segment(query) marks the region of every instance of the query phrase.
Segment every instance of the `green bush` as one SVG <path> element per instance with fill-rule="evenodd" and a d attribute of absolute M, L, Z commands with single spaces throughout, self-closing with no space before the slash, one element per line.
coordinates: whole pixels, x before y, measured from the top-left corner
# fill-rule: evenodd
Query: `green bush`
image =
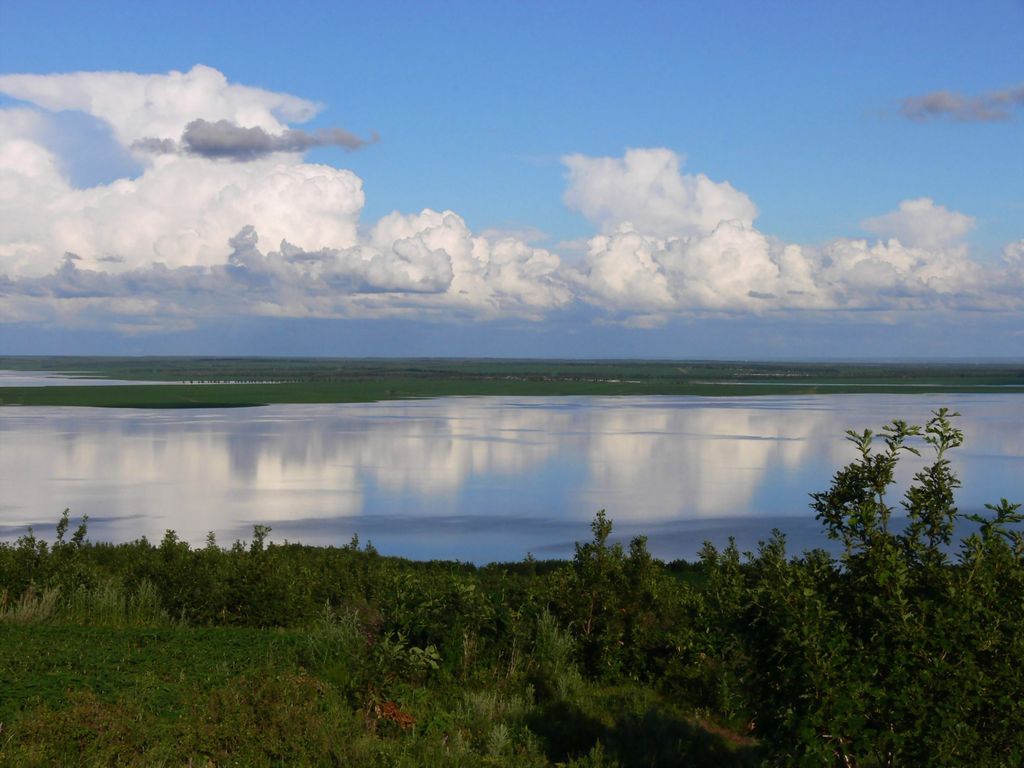
<path fill-rule="evenodd" d="M 744 595 L 736 608 L 736 628 L 750 667 L 746 680 L 757 733 L 774 761 L 791 765 L 860 765 L 1003 766 L 1024 764 L 1024 640 L 1024 541 L 1009 525 L 1022 521 L 1018 506 L 1002 501 L 987 518 L 971 517 L 981 529 L 963 540 L 953 562 L 948 554 L 956 525 L 962 518 L 952 496 L 959 484 L 947 455 L 963 441 L 950 420 L 956 415 L 942 409 L 922 428 L 895 421 L 883 430 L 883 448 L 875 450 L 872 432 L 849 433 L 860 457 L 836 474 L 828 491 L 812 495 L 814 506 L 830 537 L 843 543 L 843 554 L 838 561 L 818 551 L 787 561 L 781 534 L 762 545 L 743 573 L 732 573 L 730 583 Z M 919 472 L 899 503 L 907 521 L 899 526 L 888 498 L 901 454 L 918 452 L 911 439 L 919 438 L 932 453 L 932 462 Z"/>

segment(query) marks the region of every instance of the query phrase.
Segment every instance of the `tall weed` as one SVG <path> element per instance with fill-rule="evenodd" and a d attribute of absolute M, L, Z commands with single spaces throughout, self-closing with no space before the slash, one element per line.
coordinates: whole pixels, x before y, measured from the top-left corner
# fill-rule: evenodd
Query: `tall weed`
<path fill-rule="evenodd" d="M 7 591 L 4 592 L 4 601 L 0 602 L 0 621 L 16 623 L 41 623 L 51 620 L 58 611 L 60 599 L 60 589 L 56 587 L 48 588 L 39 591 L 34 586 L 30 586 L 18 599 L 12 601 L 7 599 Z"/>

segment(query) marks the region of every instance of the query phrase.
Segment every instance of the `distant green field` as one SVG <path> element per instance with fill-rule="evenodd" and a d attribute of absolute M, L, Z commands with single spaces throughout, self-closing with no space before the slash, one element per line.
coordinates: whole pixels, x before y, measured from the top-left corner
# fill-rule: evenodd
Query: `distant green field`
<path fill-rule="evenodd" d="M 1024 364 L 781 363 L 693 361 L 465 360 L 435 359 L 134 358 L 0 357 L 0 369 L 27 371 L 58 371 L 73 375 L 156 382 L 179 381 L 183 384 L 143 384 L 127 386 L 81 386 L 0 388 L 0 404 L 162 408 L 228 407 L 288 403 L 364 402 L 392 399 L 466 395 L 554 396 L 571 395 L 669 395 L 734 396 L 843 393 L 1024 392 Z"/>

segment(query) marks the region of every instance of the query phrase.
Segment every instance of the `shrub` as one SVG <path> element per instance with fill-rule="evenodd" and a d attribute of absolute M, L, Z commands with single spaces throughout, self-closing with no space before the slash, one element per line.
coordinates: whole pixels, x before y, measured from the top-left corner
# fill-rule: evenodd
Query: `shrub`
<path fill-rule="evenodd" d="M 875 450 L 872 432 L 848 433 L 860 456 L 834 476 L 830 490 L 812 495 L 813 506 L 831 538 L 842 542 L 843 552 L 838 561 L 819 551 L 788 561 L 781 534 L 762 544 L 743 577 L 748 591 L 736 627 L 751 665 L 748 692 L 758 735 L 775 761 L 794 765 L 1018 765 L 1024 763 L 1024 737 L 1018 725 L 1024 721 L 1024 591 L 1024 550 L 1020 534 L 1008 527 L 1022 519 L 1017 506 L 1004 501 L 987 517 L 973 517 L 981 530 L 961 542 L 955 563 L 948 555 L 959 514 L 952 494 L 959 485 L 947 454 L 962 443 L 962 433 L 952 425 L 953 414 L 942 408 L 923 429 L 897 420 L 883 430 L 883 449 Z M 932 462 L 916 474 L 901 503 L 907 524 L 897 526 L 887 495 L 901 454 L 918 452 L 911 440 L 919 437 L 932 452 Z"/>

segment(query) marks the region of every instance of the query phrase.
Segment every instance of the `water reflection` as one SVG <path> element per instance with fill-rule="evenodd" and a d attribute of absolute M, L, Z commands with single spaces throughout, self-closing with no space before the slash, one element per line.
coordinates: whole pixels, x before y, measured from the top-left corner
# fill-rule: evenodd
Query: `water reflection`
<path fill-rule="evenodd" d="M 788 531 L 797 547 L 821 545 L 819 529 L 807 509 L 807 492 L 825 489 L 834 470 L 852 458 L 852 447 L 841 438 L 847 428 L 877 427 L 896 416 L 920 422 L 939 404 L 960 410 L 968 444 L 954 456 L 964 486 L 960 507 L 974 509 L 1001 496 L 1024 497 L 1024 412 L 1018 395 L 879 395 L 760 398 L 453 398 L 404 402 L 189 411 L 151 411 L 68 408 L 0 408 L 0 536 L 15 537 L 30 523 L 47 533 L 65 505 L 92 518 L 93 539 L 159 538 L 168 527 L 196 544 L 212 529 L 223 543 L 248 535 L 254 522 L 272 525 L 274 538 L 340 544 L 356 532 L 383 551 L 417 557 L 447 557 L 479 561 L 520 558 L 528 551 L 547 556 L 570 554 L 596 509 L 607 508 L 621 534 L 648 533 L 655 553 L 663 557 L 691 556 L 706 537 L 720 543 L 733 534 L 750 548 L 774 526 Z M 922 463 L 905 465 L 904 480 Z"/>

